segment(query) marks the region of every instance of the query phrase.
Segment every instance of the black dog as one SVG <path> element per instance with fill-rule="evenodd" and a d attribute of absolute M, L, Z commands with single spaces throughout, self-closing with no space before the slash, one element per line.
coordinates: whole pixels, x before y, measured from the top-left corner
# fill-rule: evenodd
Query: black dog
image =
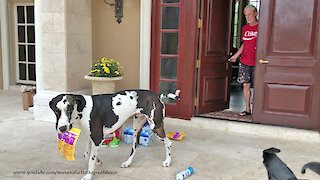
<path fill-rule="evenodd" d="M 281 149 L 277 149 L 272 147 L 273 148 L 265 149 L 263 152 L 263 156 L 264 160 L 263 162 L 268 172 L 268 174 L 269 180 L 297 180 L 297 179 L 293 172 L 287 166 L 275 153 L 279 153 Z"/>
<path fill-rule="evenodd" d="M 310 163 L 305 164 L 302 169 L 301 172 L 302 173 L 304 174 L 307 168 L 308 168 L 319 175 L 320 175 L 320 162 L 308 162 Z"/>

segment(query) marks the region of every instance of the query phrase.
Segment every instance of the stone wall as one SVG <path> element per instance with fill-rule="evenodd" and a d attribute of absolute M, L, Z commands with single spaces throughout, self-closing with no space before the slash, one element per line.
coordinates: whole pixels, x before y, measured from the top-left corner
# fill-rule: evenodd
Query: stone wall
<path fill-rule="evenodd" d="M 36 36 L 42 36 L 42 55 L 38 56 L 37 61 L 41 61 L 42 68 L 37 68 L 37 76 L 41 76 L 41 82 L 36 81 L 40 86 L 40 90 L 45 90 L 63 92 L 67 92 L 90 88 L 90 83 L 83 78 L 84 75 L 88 73 L 92 60 L 92 42 L 91 1 L 85 0 L 41 0 L 40 7 L 35 4 L 35 8 L 40 8 L 41 26 L 42 33 L 41 33 Z"/>

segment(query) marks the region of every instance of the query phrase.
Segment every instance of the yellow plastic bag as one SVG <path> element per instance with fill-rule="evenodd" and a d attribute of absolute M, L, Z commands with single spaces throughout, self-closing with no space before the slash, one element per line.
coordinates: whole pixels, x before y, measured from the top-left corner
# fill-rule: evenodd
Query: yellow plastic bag
<path fill-rule="evenodd" d="M 63 134 L 57 134 L 58 142 L 58 152 L 61 156 L 65 157 L 68 161 L 73 161 L 75 158 L 75 145 L 77 140 L 79 136 L 81 131 L 80 129 L 72 128 L 69 131 Z"/>
<path fill-rule="evenodd" d="M 168 132 L 170 133 L 166 133 L 166 134 L 169 139 L 178 140 L 182 140 L 182 139 L 186 133 L 184 132 Z"/>

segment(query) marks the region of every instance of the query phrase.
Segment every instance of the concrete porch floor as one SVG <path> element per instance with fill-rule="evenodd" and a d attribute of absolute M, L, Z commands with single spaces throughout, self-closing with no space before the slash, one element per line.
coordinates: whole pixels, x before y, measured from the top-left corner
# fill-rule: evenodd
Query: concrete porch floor
<path fill-rule="evenodd" d="M 320 179 L 318 175 L 308 170 L 303 176 L 300 172 L 302 166 L 306 163 L 312 161 L 320 161 L 320 146 L 319 133 L 312 131 L 262 125 L 258 125 L 201 118 L 195 118 L 187 122 L 182 120 L 166 118 L 165 131 L 185 131 L 186 135 L 181 142 L 173 141 L 172 148 L 172 166 L 168 168 L 162 167 L 162 162 L 165 158 L 165 150 L 160 140 L 155 140 L 150 147 L 139 147 L 132 164 L 129 168 L 120 168 L 121 164 L 127 159 L 131 151 L 131 146 L 121 142 L 118 148 L 101 147 L 99 157 L 103 164 L 96 168 L 97 175 L 92 178 L 97 179 L 108 179 L 131 180 L 146 179 L 161 180 L 174 179 L 177 173 L 190 166 L 194 167 L 194 174 L 186 179 L 195 180 L 199 179 L 222 180 L 267 180 L 267 172 L 263 165 L 262 152 L 265 148 L 276 147 L 282 150 L 278 155 L 292 170 L 298 178 L 315 180 Z M 33 113 L 22 110 L 20 91 L 0 91 L 0 179 L 79 179 L 83 176 L 82 172 L 87 170 L 87 161 L 83 157 L 86 141 L 85 137 L 81 134 L 76 146 L 76 161 L 67 161 L 58 154 L 57 147 L 56 133 L 54 128 L 55 124 L 51 123 L 33 120 Z M 41 173 L 72 173 L 70 174 L 43 174 Z"/>

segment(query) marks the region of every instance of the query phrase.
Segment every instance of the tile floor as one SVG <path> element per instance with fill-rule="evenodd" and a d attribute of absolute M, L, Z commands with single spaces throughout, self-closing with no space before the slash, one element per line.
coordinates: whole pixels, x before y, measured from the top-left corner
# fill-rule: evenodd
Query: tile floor
<path fill-rule="evenodd" d="M 187 179 L 194 180 L 267 180 L 267 173 L 263 165 L 262 152 L 264 148 L 276 147 L 282 150 L 278 155 L 292 170 L 298 178 L 316 180 L 320 177 L 314 173 L 309 171 L 304 175 L 300 174 L 301 167 L 306 163 L 312 161 L 320 161 L 320 140 L 312 142 L 297 140 L 291 140 L 281 136 L 270 137 L 253 135 L 231 131 L 231 125 L 219 130 L 218 125 L 224 122 L 213 120 L 204 120 L 200 118 L 194 118 L 189 122 L 167 118 L 165 126 L 166 131 L 185 131 L 186 135 L 182 141 L 174 141 L 172 147 L 172 166 L 168 168 L 161 167 L 162 162 L 165 158 L 165 151 L 161 142 L 157 140 L 148 147 L 139 147 L 132 164 L 129 168 L 120 168 L 121 163 L 126 160 L 131 151 L 131 146 L 121 142 L 119 147 L 115 148 L 102 147 L 99 156 L 103 163 L 96 171 L 95 179 L 139 180 L 143 179 L 162 180 L 175 179 L 175 174 L 190 166 L 194 167 L 194 174 Z M 81 179 L 83 171 L 87 170 L 87 162 L 82 156 L 87 141 L 81 134 L 76 146 L 76 161 L 68 162 L 57 153 L 57 143 L 54 123 L 33 120 L 32 112 L 22 112 L 20 93 L 14 92 L 0 91 L 0 161 L 0 179 L 60 179 Z M 232 124 L 239 129 L 246 129 L 248 123 Z M 299 136 L 310 133 L 307 131 L 303 131 Z M 68 173 L 66 174 L 41 174 L 43 173 Z M 287 128 L 285 131 L 286 135 L 291 130 Z M 279 133 L 283 128 L 277 127 Z M 261 129 L 274 128 L 272 127 L 265 127 Z M 316 138 L 317 134 L 312 136 Z"/>

